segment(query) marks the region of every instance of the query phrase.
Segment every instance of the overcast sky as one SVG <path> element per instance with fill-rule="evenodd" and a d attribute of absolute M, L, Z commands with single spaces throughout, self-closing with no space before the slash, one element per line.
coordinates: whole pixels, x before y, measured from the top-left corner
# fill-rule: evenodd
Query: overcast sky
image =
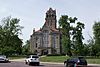
<path fill-rule="evenodd" d="M 30 36 L 32 33 L 33 28 L 35 28 L 37 30 L 41 27 L 42 27 L 45 21 L 45 14 L 47 10 L 51 7 L 51 8 L 56 9 L 57 15 L 57 21 L 58 21 L 61 15 L 67 15 L 71 17 L 77 17 L 79 21 L 83 22 L 85 25 L 85 30 L 83 32 L 85 40 L 84 42 L 85 42 L 90 38 L 89 35 L 93 36 L 92 35 L 92 27 L 94 23 L 94 21 L 100 21 L 100 0 L 0 0 L 0 20 L 5 17 L 10 16 L 12 16 L 14 18 L 19 18 L 20 20 L 20 25 L 25 27 L 24 28 L 22 31 L 22 35 L 20 36 L 23 40 L 24 42 L 30 38 Z"/>

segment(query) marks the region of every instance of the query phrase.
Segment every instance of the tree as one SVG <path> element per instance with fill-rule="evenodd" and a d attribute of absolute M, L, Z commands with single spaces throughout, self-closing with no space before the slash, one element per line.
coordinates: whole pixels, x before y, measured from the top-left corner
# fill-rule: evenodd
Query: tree
<path fill-rule="evenodd" d="M 2 54 L 9 54 L 10 55 L 15 53 L 20 54 L 21 52 L 22 41 L 18 36 L 20 33 L 21 35 L 21 30 L 23 27 L 19 25 L 19 22 L 20 20 L 16 18 L 6 17 L 8 18 L 4 18 L 2 21 L 2 25 L 0 25 L 0 38 L 1 36 L 0 43 L 1 43 L 0 46 L 0 50 Z"/>
<path fill-rule="evenodd" d="M 76 27 L 74 27 L 73 32 L 73 36 L 72 40 L 73 38 L 74 47 L 76 55 L 82 55 L 83 53 L 83 49 L 81 49 L 85 47 L 84 46 L 82 40 L 84 39 L 82 33 L 83 28 L 84 30 L 84 24 L 80 22 L 77 22 L 77 23 Z"/>
<path fill-rule="evenodd" d="M 71 48 L 71 44 L 70 31 L 72 30 L 71 23 L 76 23 L 74 22 L 78 19 L 76 17 L 72 18 L 73 17 L 69 17 L 66 15 L 62 15 L 59 20 L 59 27 L 61 28 L 62 36 L 62 42 L 63 52 L 68 55 L 71 56 L 72 55 Z"/>
<path fill-rule="evenodd" d="M 59 21 L 59 24 L 61 29 L 62 37 L 62 44 L 63 50 L 67 55 L 71 56 L 72 54 L 75 55 L 83 55 L 83 53 L 81 53 L 85 50 L 83 49 L 81 49 L 85 47 L 82 41 L 84 39 L 82 33 L 82 32 L 84 28 L 84 24 L 80 22 L 76 22 L 77 20 L 77 18 L 76 17 L 72 18 L 73 17 L 68 17 L 67 15 L 63 15 L 63 17 L 62 15 Z"/>
<path fill-rule="evenodd" d="M 23 29 L 23 27 L 19 25 L 19 23 L 20 19 L 8 17 L 6 19 L 5 17 L 2 21 L 3 24 L 2 25 L 3 29 L 8 32 L 9 35 L 16 35 L 21 34 L 21 29 Z"/>
<path fill-rule="evenodd" d="M 95 52 L 95 56 L 100 56 L 100 47 L 99 49 L 100 43 L 100 22 L 95 22 L 93 26 L 93 31 L 95 43 L 93 51 Z"/>
<path fill-rule="evenodd" d="M 94 48 L 94 44 L 95 46 L 94 42 L 94 38 L 93 37 L 89 35 L 90 39 L 88 40 L 86 45 L 87 45 L 86 49 L 87 47 L 87 50 L 84 50 L 88 53 L 85 55 L 90 56 L 94 56 L 95 55 Z"/>
<path fill-rule="evenodd" d="M 30 45 L 29 47 L 30 43 L 28 39 L 25 43 L 26 44 L 22 47 L 23 51 L 22 49 L 23 54 L 29 54 L 31 52 L 29 51 Z"/>

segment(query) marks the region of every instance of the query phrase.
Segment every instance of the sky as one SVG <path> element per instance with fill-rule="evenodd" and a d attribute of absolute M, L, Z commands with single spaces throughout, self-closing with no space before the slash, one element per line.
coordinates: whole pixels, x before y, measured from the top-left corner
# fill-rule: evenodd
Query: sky
<path fill-rule="evenodd" d="M 56 10 L 57 14 L 57 22 L 61 16 L 62 15 L 68 15 L 70 17 L 77 17 L 79 21 L 85 24 L 85 29 L 83 31 L 83 35 L 85 39 L 84 42 L 88 42 L 86 41 L 90 39 L 90 36 L 93 36 L 93 31 L 92 27 L 95 21 L 100 21 L 100 0 L 0 0 L 0 21 L 5 17 L 11 16 L 12 18 L 16 18 L 20 19 L 20 20 L 19 24 L 24 27 L 22 30 L 22 35 L 18 36 L 22 39 L 24 43 L 25 41 L 30 39 L 30 34 L 31 36 L 34 28 L 37 30 L 41 28 L 45 22 L 45 14 L 47 10 L 51 7 L 51 8 Z"/>

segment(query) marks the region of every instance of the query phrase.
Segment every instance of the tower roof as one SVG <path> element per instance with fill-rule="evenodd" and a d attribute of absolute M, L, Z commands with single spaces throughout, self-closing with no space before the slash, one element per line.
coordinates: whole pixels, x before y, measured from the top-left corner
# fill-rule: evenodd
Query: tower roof
<path fill-rule="evenodd" d="M 50 6 L 49 11 L 53 11 L 53 10 Z"/>
<path fill-rule="evenodd" d="M 50 9 L 45 13 L 49 14 L 47 13 L 56 13 L 56 10 L 53 10 L 52 8 L 48 8 Z"/>

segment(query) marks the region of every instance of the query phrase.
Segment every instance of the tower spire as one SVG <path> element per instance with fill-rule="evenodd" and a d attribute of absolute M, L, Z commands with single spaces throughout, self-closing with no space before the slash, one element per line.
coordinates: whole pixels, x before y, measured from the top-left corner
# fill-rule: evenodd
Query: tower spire
<path fill-rule="evenodd" d="M 46 16 L 45 21 L 47 26 L 51 28 L 56 28 L 56 10 L 53 10 L 52 8 L 48 8 L 50 9 L 46 12 Z"/>

